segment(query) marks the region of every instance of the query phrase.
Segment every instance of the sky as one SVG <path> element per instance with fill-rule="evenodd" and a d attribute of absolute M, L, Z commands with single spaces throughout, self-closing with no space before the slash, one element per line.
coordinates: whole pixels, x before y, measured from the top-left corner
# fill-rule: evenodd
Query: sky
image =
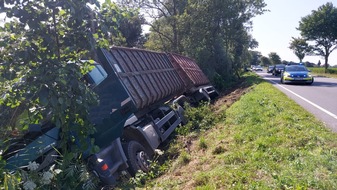
<path fill-rule="evenodd" d="M 299 25 L 301 18 L 311 14 L 313 10 L 318 10 L 318 8 L 328 2 L 332 2 L 335 7 L 337 6 L 337 0 L 331 0 L 329 1 L 325 0 L 264 0 L 267 5 L 266 9 L 270 10 L 262 15 L 259 15 L 253 18 L 253 30 L 251 33 L 255 39 L 259 42 L 259 47 L 253 50 L 256 51 L 260 51 L 262 55 L 268 57 L 269 52 L 276 52 L 280 56 L 282 60 L 290 61 L 299 62 L 299 60 L 296 56 L 291 49 L 288 48 L 293 36 L 294 37 L 300 37 L 300 32 L 296 29 Z M 317 64 L 319 60 L 324 64 L 324 58 L 319 56 L 304 56 L 303 62 L 309 61 Z M 332 52 L 332 53 L 329 57 L 329 65 L 337 65 L 337 49 Z"/>

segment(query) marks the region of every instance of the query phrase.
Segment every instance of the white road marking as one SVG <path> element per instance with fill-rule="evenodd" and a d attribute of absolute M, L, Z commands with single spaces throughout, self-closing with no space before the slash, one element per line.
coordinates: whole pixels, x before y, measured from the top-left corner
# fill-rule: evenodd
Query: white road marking
<path fill-rule="evenodd" d="M 305 101 L 318 109 L 332 117 L 337 120 L 337 116 L 334 114 L 323 108 L 316 104 L 301 96 L 292 91 L 277 83 L 271 80 L 267 79 L 269 81 L 284 89 L 289 92 L 301 99 Z"/>

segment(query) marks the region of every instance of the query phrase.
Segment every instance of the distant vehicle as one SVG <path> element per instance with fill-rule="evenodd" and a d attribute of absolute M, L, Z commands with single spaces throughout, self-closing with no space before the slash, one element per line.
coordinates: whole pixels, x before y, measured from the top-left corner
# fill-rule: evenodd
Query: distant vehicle
<path fill-rule="evenodd" d="M 283 70 L 284 72 L 285 66 L 284 64 L 278 64 L 274 66 L 272 73 L 274 76 L 277 76 L 281 74 L 282 72 Z"/>
<path fill-rule="evenodd" d="M 282 72 L 280 81 L 282 84 L 287 83 L 300 83 L 311 84 L 314 82 L 314 78 L 306 67 L 302 65 L 289 65 L 291 66 L 286 66 L 284 72 Z"/>
<path fill-rule="evenodd" d="M 272 73 L 272 72 L 274 68 L 274 66 L 268 66 L 267 71 L 267 73 Z"/>
<path fill-rule="evenodd" d="M 263 71 L 263 67 L 262 67 L 259 65 L 258 65 L 254 67 L 254 71 Z"/>

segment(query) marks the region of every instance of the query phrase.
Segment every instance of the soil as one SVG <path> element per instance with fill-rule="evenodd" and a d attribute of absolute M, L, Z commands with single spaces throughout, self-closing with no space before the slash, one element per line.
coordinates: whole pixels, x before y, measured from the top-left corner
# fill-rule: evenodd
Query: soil
<path fill-rule="evenodd" d="M 219 108 L 226 104 L 226 108 L 230 107 L 230 106 L 238 100 L 239 100 L 240 97 L 245 94 L 250 90 L 250 87 L 244 84 L 244 81 L 241 81 L 233 87 L 229 89 L 224 92 L 220 93 L 220 95 L 215 101 L 213 104 L 213 109 L 214 109 L 216 113 L 222 110 Z"/>

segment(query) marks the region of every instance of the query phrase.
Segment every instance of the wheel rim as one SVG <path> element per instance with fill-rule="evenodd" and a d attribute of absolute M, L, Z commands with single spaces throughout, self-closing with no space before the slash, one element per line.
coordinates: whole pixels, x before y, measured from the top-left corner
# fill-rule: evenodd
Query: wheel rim
<path fill-rule="evenodd" d="M 148 159 L 149 159 L 147 155 L 144 151 L 141 151 L 136 153 L 137 164 L 141 170 L 146 172 L 147 171 L 149 170 L 149 164 Z"/>

